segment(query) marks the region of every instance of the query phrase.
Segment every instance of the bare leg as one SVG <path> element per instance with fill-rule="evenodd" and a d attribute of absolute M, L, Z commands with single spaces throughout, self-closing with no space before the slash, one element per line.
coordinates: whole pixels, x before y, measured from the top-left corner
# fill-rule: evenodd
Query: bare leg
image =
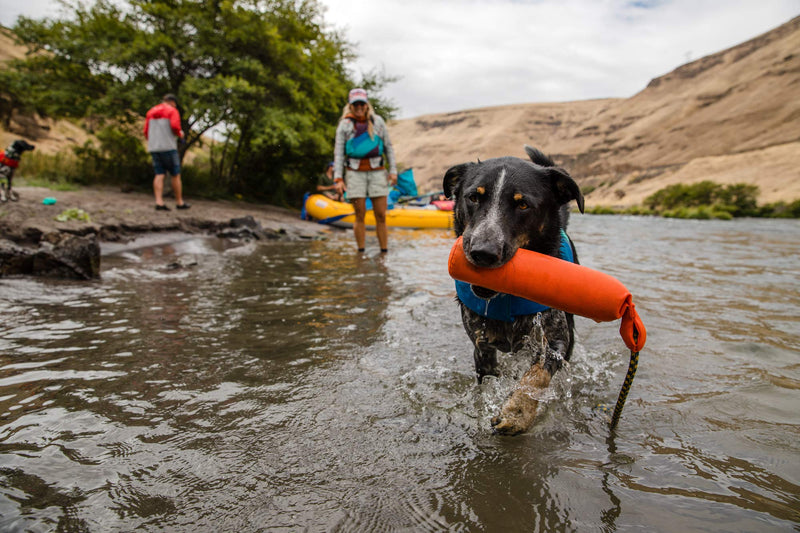
<path fill-rule="evenodd" d="M 366 204 L 366 198 L 357 198 L 352 200 L 355 211 L 354 233 L 358 249 L 362 251 L 365 247 L 365 237 L 366 231 L 365 226 Z"/>
<path fill-rule="evenodd" d="M 184 203 L 182 195 L 182 185 L 181 176 L 182 175 L 178 174 L 172 177 L 172 187 L 176 202 L 177 205 L 183 205 Z"/>
<path fill-rule="evenodd" d="M 388 232 L 386 223 L 387 201 L 387 196 L 372 198 L 374 215 L 376 220 L 376 230 L 377 236 L 381 250 L 387 250 L 388 246 Z"/>
<path fill-rule="evenodd" d="M 163 205 L 163 186 L 164 182 L 165 174 L 157 174 L 154 178 L 153 185 L 155 200 L 156 205 Z"/>

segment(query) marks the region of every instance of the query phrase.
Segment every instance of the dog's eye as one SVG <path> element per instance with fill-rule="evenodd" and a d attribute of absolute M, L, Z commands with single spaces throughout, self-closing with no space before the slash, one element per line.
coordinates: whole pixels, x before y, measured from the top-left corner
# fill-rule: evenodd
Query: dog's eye
<path fill-rule="evenodd" d="M 473 203 L 477 203 L 479 200 L 479 195 L 475 192 L 471 192 L 467 197 L 468 200 Z"/>
<path fill-rule="evenodd" d="M 520 210 L 526 210 L 530 207 L 529 206 L 524 200 L 521 200 L 517 202 L 517 208 Z"/>

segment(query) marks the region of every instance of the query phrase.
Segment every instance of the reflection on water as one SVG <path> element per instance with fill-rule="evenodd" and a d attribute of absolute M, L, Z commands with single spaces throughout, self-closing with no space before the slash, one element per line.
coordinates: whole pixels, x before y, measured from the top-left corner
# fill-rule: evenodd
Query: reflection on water
<path fill-rule="evenodd" d="M 633 293 L 649 339 L 621 422 L 613 438 L 594 406 L 614 401 L 628 362 L 615 325 L 577 319 L 578 341 L 572 363 L 557 376 L 533 431 L 517 438 L 499 438 L 489 432 L 489 420 L 514 384 L 508 377 L 475 384 L 470 344 L 461 326 L 445 264 L 453 236 L 446 232 L 394 231 L 389 255 L 353 253 L 350 234 L 336 234 L 328 241 L 237 245 L 212 239 L 178 235 L 104 249 L 102 280 L 87 283 L 0 278 L 0 516 L 0 530 L 50 530 L 77 531 L 446 530 L 469 531 L 652 530 L 775 531 L 800 527 L 800 470 L 798 466 L 800 299 L 798 290 L 800 227 L 796 221 L 700 222 L 575 215 L 571 229 L 582 263 L 619 277 Z"/>

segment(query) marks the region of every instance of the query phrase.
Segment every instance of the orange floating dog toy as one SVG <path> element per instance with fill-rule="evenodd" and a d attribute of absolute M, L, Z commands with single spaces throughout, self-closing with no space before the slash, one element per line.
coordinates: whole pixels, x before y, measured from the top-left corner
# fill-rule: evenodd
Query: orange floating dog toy
<path fill-rule="evenodd" d="M 497 268 L 479 268 L 467 261 L 460 236 L 451 250 L 448 263 L 449 275 L 455 279 L 496 291 L 524 298 L 552 308 L 593 319 L 598 322 L 612 321 L 621 318 L 620 334 L 627 347 L 631 350 L 631 363 L 611 423 L 613 429 L 618 420 L 638 363 L 638 353 L 645 346 L 646 330 L 635 309 L 631 294 L 625 286 L 614 277 L 580 265 L 554 257 L 527 250 L 520 249 L 509 262 Z"/>
<path fill-rule="evenodd" d="M 449 274 L 455 279 L 500 292 L 525 298 L 547 306 L 592 319 L 598 322 L 611 321 L 622 318 L 620 333 L 626 345 L 633 351 L 640 351 L 646 341 L 646 330 L 635 309 L 631 294 L 625 286 L 614 277 L 589 268 L 554 257 L 527 250 L 520 249 L 509 262 L 497 268 L 480 268 L 469 263 L 463 251 L 462 238 L 459 237 L 451 251 L 448 263 Z"/>

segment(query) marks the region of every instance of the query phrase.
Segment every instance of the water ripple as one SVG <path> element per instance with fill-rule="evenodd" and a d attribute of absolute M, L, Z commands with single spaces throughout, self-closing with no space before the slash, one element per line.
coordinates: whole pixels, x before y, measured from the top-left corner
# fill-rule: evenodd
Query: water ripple
<path fill-rule="evenodd" d="M 570 230 L 583 264 L 617 276 L 632 292 L 649 338 L 620 425 L 612 436 L 600 404 L 614 404 L 629 358 L 615 325 L 576 318 L 577 343 L 573 357 L 543 394 L 537 422 L 528 434 L 513 438 L 493 436 L 489 423 L 529 363 L 501 355 L 502 377 L 475 384 L 471 345 L 461 325 L 446 262 L 453 237 L 449 232 L 392 231 L 390 254 L 354 253 L 351 233 L 333 233 L 327 241 L 252 244 L 230 249 L 209 239 L 159 243 L 104 253 L 103 279 L 93 284 L 0 278 L 0 306 L 9 312 L 0 332 L 0 529 L 224 531 L 301 530 L 321 531 L 736 530 L 790 530 L 798 524 L 798 405 L 800 385 L 800 295 L 797 290 L 800 226 L 794 221 L 705 222 L 575 215 Z M 198 263 L 191 268 L 175 270 L 166 267 L 187 253 Z"/>

